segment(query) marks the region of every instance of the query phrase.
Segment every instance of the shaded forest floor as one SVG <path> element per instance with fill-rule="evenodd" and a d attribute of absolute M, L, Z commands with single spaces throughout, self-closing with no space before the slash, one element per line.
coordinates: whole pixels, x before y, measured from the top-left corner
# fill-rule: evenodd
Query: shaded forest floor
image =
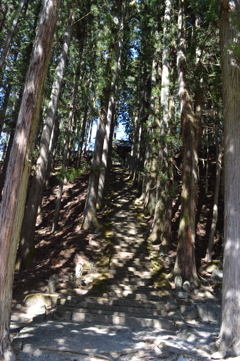
<path fill-rule="evenodd" d="M 68 182 L 64 187 L 58 232 L 52 233 L 52 227 L 54 215 L 58 182 L 56 176 L 52 175 L 50 179 L 48 189 L 45 191 L 42 206 L 42 213 L 38 216 L 35 237 L 36 250 L 32 265 L 28 270 L 15 272 L 13 294 L 13 300 L 14 304 L 22 302 L 26 294 L 33 292 L 45 292 L 49 277 L 53 274 L 58 274 L 61 280 L 66 280 L 68 276 L 74 269 L 74 264 L 73 260 L 76 253 L 81 254 L 88 262 L 94 262 L 98 259 L 104 244 L 104 237 L 102 233 L 96 234 L 81 230 L 80 226 L 83 216 L 85 198 L 87 193 L 88 179 L 87 173 L 75 179 L 73 182 Z M 211 169 L 210 167 L 209 186 L 209 192 L 205 196 L 205 167 L 201 167 L 200 172 L 199 200 L 198 204 L 197 221 L 196 253 L 197 267 L 199 274 L 204 277 L 204 270 L 206 265 L 202 260 L 205 255 L 210 231 L 212 211 L 213 194 L 215 178 L 215 164 L 213 160 Z M 218 223 L 213 252 L 213 259 L 221 259 L 222 255 L 223 211 L 221 196 L 220 199 L 219 219 Z M 178 197 L 174 202 L 172 228 L 173 232 L 172 247 L 169 253 L 172 257 L 176 254 L 177 240 L 177 234 L 179 218 L 179 204 L 180 200 Z M 100 224 L 106 222 L 107 204 L 104 211 L 99 212 Z M 148 216 L 145 217 L 149 225 L 149 230 L 146 230 L 146 237 L 151 226 L 152 218 Z M 107 198 L 107 202 L 111 201 L 111 194 Z M 136 190 L 136 199 L 138 195 Z"/>

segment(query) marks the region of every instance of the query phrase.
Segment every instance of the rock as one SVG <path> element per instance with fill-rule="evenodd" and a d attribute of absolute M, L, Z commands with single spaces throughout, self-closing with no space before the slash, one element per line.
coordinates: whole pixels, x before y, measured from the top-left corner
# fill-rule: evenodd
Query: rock
<path fill-rule="evenodd" d="M 174 281 L 176 290 L 181 290 L 183 282 L 182 277 L 180 275 L 176 275 Z"/>
<path fill-rule="evenodd" d="M 176 360 L 179 361 L 185 361 L 184 357 L 182 355 Z"/>
<path fill-rule="evenodd" d="M 17 338 L 13 339 L 13 340 L 11 344 L 13 348 L 13 349 L 16 353 L 21 350 L 22 350 L 23 346 L 23 342 L 21 338 Z"/>
<path fill-rule="evenodd" d="M 215 282 L 222 282 L 223 278 L 223 271 L 219 269 L 214 269 L 216 270 L 213 270 L 211 277 L 212 281 Z"/>
<path fill-rule="evenodd" d="M 209 264 L 208 264 L 205 270 L 207 273 L 211 273 L 216 269 L 218 269 L 218 264 L 219 263 L 213 262 Z"/>
<path fill-rule="evenodd" d="M 205 293 L 205 297 L 210 299 L 214 299 L 215 297 L 214 296 L 210 291 L 206 290 Z"/>
<path fill-rule="evenodd" d="M 189 293 L 180 291 L 177 293 L 178 298 L 183 299 L 187 299 L 189 297 Z"/>
<path fill-rule="evenodd" d="M 220 305 L 212 304 L 198 304 L 196 305 L 200 319 L 204 322 L 215 323 L 220 323 L 221 315 L 221 307 Z"/>
<path fill-rule="evenodd" d="M 180 308 L 181 313 L 184 318 L 184 319 L 189 320 L 193 320 L 198 318 L 198 314 L 197 307 L 194 305 L 188 306 L 184 305 L 183 304 Z"/>
<path fill-rule="evenodd" d="M 174 299 L 169 299 L 167 302 L 166 307 L 168 311 L 171 311 L 177 309 L 178 307 L 176 299 L 172 298 Z"/>
<path fill-rule="evenodd" d="M 188 293 L 190 293 L 191 287 L 191 286 L 189 281 L 185 281 L 183 284 L 182 288 L 183 290 L 184 291 Z"/>
<path fill-rule="evenodd" d="M 182 320 L 182 316 L 180 311 L 178 310 L 174 310 L 170 312 L 169 311 L 168 316 L 175 321 L 177 321 Z"/>
<path fill-rule="evenodd" d="M 226 351 L 222 350 L 223 351 L 218 351 L 211 355 L 211 359 L 224 359 L 224 358 L 226 355 Z"/>
<path fill-rule="evenodd" d="M 165 261 L 167 265 L 171 265 L 173 262 L 172 258 L 167 255 L 163 255 L 162 257 L 164 261 Z"/>

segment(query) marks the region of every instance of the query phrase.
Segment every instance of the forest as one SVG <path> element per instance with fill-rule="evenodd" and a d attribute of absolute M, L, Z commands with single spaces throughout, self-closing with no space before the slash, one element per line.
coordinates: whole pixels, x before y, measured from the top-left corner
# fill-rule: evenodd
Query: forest
<path fill-rule="evenodd" d="M 223 305 L 221 336 L 223 353 L 229 346 L 239 355 L 240 322 L 239 281 L 240 271 L 237 260 L 240 247 L 239 222 L 239 117 L 240 4 L 240 0 L 163 0 L 88 0 L 0 0 L 0 132 L 1 167 L 0 182 L 1 205 L 0 218 L 0 355 L 9 347 L 8 330 L 14 270 L 26 270 L 30 267 L 35 251 L 35 230 L 37 218 L 40 214 L 44 191 L 49 187 L 50 177 L 54 174 L 58 184 L 56 195 L 54 217 L 51 225 L 53 234 L 58 231 L 64 185 L 89 171 L 88 188 L 81 227 L 85 231 L 98 232 L 102 226 L 98 214 L 105 206 L 109 188 L 109 176 L 112 164 L 118 160 L 128 172 L 134 186 L 138 191 L 144 214 L 151 218 L 148 239 L 152 244 L 160 244 L 160 251 L 166 255 L 172 248 L 172 242 L 177 240 L 177 253 L 173 272 L 196 286 L 200 281 L 197 272 L 195 251 L 199 240 L 204 239 L 205 247 L 202 256 L 206 262 L 211 262 L 215 248 L 225 245 L 224 260 Z M 199 230 L 198 226 L 201 200 L 210 197 L 211 201 L 208 210 L 209 226 Z M 124 127 L 124 136 L 131 148 L 120 154 L 116 136 L 117 126 Z M 96 126 L 95 146 L 91 149 L 92 131 Z M 178 219 L 173 230 L 173 221 L 177 211 Z M 230 323 L 235 311 L 234 326 Z M 224 154 L 224 180 L 222 173 Z M 223 198 L 225 211 L 223 223 Z M 219 205 L 222 216 L 219 220 Z"/>

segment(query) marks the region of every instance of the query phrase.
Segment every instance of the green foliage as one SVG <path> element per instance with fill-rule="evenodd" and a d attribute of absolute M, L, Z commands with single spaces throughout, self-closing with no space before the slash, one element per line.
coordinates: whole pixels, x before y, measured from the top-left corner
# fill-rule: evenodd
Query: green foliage
<path fill-rule="evenodd" d="M 171 184 L 172 183 L 168 184 L 167 192 L 167 196 L 171 198 L 176 198 L 179 194 L 179 185 L 175 182 L 174 182 Z"/>
<path fill-rule="evenodd" d="M 57 178 L 58 180 L 62 180 L 64 179 L 70 182 L 72 182 L 78 177 L 85 173 L 88 169 L 89 167 L 87 162 L 85 160 L 83 163 L 82 161 L 81 167 L 77 168 L 72 168 L 65 170 L 66 169 L 61 169 L 57 174 Z"/>

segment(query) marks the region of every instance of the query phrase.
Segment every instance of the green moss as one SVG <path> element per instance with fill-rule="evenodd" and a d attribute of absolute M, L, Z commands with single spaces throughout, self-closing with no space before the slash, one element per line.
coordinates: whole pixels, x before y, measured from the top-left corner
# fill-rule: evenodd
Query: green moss
<path fill-rule="evenodd" d="M 102 273 L 97 277 L 95 278 L 93 282 L 91 292 L 89 292 L 93 295 L 97 295 L 101 294 L 101 295 L 108 292 L 108 272 L 104 273 Z"/>

